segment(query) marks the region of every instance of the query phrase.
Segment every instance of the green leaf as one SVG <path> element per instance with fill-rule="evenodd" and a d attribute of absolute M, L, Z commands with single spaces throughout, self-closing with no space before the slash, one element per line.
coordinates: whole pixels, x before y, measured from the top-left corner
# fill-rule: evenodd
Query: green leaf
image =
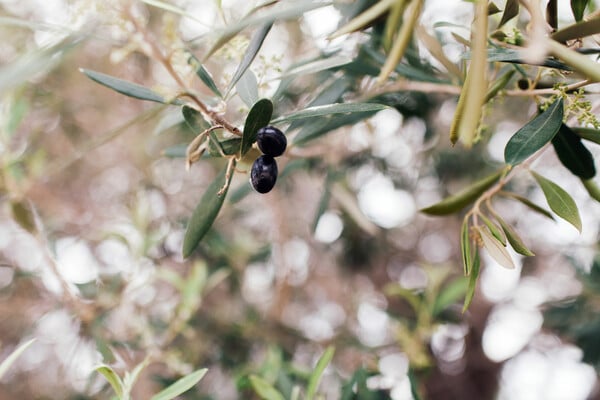
<path fill-rule="evenodd" d="M 121 379 L 118 375 L 110 366 L 106 365 L 101 365 L 97 367 L 96 366 L 95 371 L 96 371 L 103 375 L 112 387 L 115 393 L 119 399 L 123 396 L 123 383 Z"/>
<path fill-rule="evenodd" d="M 579 231 L 581 232 L 582 224 L 577 205 L 573 199 L 566 191 L 556 184 L 533 171 L 530 172 L 539 184 L 550 207 L 558 216 L 564 219 L 575 227 Z"/>
<path fill-rule="evenodd" d="M 123 380 L 123 398 L 127 400 L 130 399 L 130 394 L 132 390 L 135 383 L 143 370 L 148 365 L 150 361 L 148 357 L 147 357 L 135 367 L 131 373 L 126 372 Z"/>
<path fill-rule="evenodd" d="M 220 149 L 226 156 L 230 156 L 239 153 L 241 146 L 242 139 L 238 138 L 232 138 L 217 142 Z M 209 155 L 215 157 L 222 157 L 222 155 L 214 140 L 210 140 L 208 148 Z"/>
<path fill-rule="evenodd" d="M 542 207 L 534 203 L 528 199 L 517 194 L 512 192 L 500 192 L 501 195 L 511 198 L 520 202 L 531 209 L 531 210 L 536 212 L 550 219 L 554 220 L 554 216 L 549 211 Z"/>
<path fill-rule="evenodd" d="M 480 272 L 480 260 L 479 253 L 478 249 L 476 249 L 474 257 L 466 293 L 462 312 L 464 313 L 469 307 L 471 303 L 474 296 L 477 284 L 479 272 Z"/>
<path fill-rule="evenodd" d="M 600 20 L 596 18 L 587 21 L 583 21 L 570 25 L 555 32 L 551 36 L 552 39 L 558 42 L 565 43 L 566 41 L 583 38 L 594 35 L 600 33 Z"/>
<path fill-rule="evenodd" d="M 262 25 L 255 33 L 251 39 L 249 44 L 243 56 L 241 61 L 232 77 L 227 93 L 229 93 L 249 67 L 259 51 L 264 41 L 272 26 L 273 22 L 269 22 Z"/>
<path fill-rule="evenodd" d="M 586 55 L 577 52 L 553 40 L 547 40 L 546 43 L 549 53 L 554 56 L 562 60 L 574 70 L 579 72 L 584 75 L 588 79 L 594 82 L 600 82 L 600 65 L 595 61 L 591 59 Z"/>
<path fill-rule="evenodd" d="M 335 347 L 329 346 L 322 355 L 319 359 L 314 370 L 309 379 L 305 399 L 308 400 L 312 400 L 316 392 L 323 373 L 325 369 L 332 359 L 335 351 Z"/>
<path fill-rule="evenodd" d="M 7 358 L 3 360 L 0 364 L 0 380 L 6 372 L 24 351 L 30 346 L 31 346 L 36 339 L 34 338 L 20 345 L 7 356 Z"/>
<path fill-rule="evenodd" d="M 507 240 L 503 232 L 497 225 L 484 215 L 480 214 L 479 216 L 495 238 L 504 246 L 506 246 L 507 242 Z"/>
<path fill-rule="evenodd" d="M 571 129 L 579 136 L 583 139 L 599 144 L 600 144 L 600 130 L 589 128 L 576 127 Z"/>
<path fill-rule="evenodd" d="M 515 230 L 502 219 L 496 215 L 496 219 L 501 226 L 512 248 L 518 253 L 525 256 L 533 256 L 535 255 L 524 243 Z"/>
<path fill-rule="evenodd" d="M 261 99 L 252 106 L 245 121 L 241 145 L 241 156 L 245 155 L 252 145 L 256 140 L 256 134 L 259 129 L 268 125 L 271 119 L 273 111 L 273 103 L 268 99 Z"/>
<path fill-rule="evenodd" d="M 546 145 L 556 134 L 561 126 L 564 112 L 563 100 L 559 99 L 552 104 L 542 113 L 538 115 L 521 128 L 511 137 L 506 146 L 504 152 L 505 162 L 514 166 L 519 164 Z"/>
<path fill-rule="evenodd" d="M 236 85 L 236 89 L 237 93 L 247 106 L 250 107 L 257 102 L 259 98 L 258 87 L 258 83 L 255 75 L 249 68 L 242 76 Z"/>
<path fill-rule="evenodd" d="M 478 181 L 454 195 L 446 198 L 435 204 L 420 210 L 422 212 L 430 215 L 434 215 L 438 216 L 451 214 L 460 210 L 477 199 L 482 194 L 497 181 L 504 172 L 504 170 L 500 170 Z"/>
<path fill-rule="evenodd" d="M 501 20 L 498 26 L 498 28 L 499 28 L 507 22 L 518 15 L 519 11 L 519 1 L 517 0 L 507 0 Z"/>
<path fill-rule="evenodd" d="M 297 66 L 286 71 L 281 75 L 281 78 L 287 78 L 300 75 L 304 76 L 310 74 L 346 65 L 353 61 L 353 59 L 349 57 L 345 56 L 333 56 L 322 59 L 319 59 L 315 61 L 305 64 Z"/>
<path fill-rule="evenodd" d="M 468 218 L 465 218 L 462 224 L 461 229 L 460 243 L 463 265 L 464 275 L 469 276 L 470 272 L 472 257 L 471 243 L 470 236 L 470 232 Z"/>
<path fill-rule="evenodd" d="M 357 31 L 361 29 L 383 14 L 388 12 L 390 8 L 398 1 L 396 0 L 382 0 L 377 2 L 359 15 L 355 17 L 346 24 L 328 37 L 331 39 L 338 37 L 345 34 Z"/>
<path fill-rule="evenodd" d="M 484 228 L 477 228 L 483 243 L 483 247 L 487 250 L 488 254 L 500 265 L 508 269 L 514 269 L 515 265 L 509 253 L 503 244 L 495 238 L 488 229 Z"/>
<path fill-rule="evenodd" d="M 36 231 L 35 214 L 32 204 L 24 200 L 15 200 L 10 202 L 12 216 L 15 221 L 24 229 L 29 233 L 33 233 Z"/>
<path fill-rule="evenodd" d="M 157 394 L 152 397 L 151 400 L 169 400 L 173 399 L 183 393 L 187 391 L 197 384 L 204 376 L 208 370 L 205 368 L 194 371 L 191 373 L 180 379 Z"/>
<path fill-rule="evenodd" d="M 571 8 L 576 21 L 582 21 L 584 12 L 589 0 L 571 0 Z"/>
<path fill-rule="evenodd" d="M 184 105 L 181 110 L 184 120 L 193 133 L 197 135 L 201 133 L 210 127 L 210 124 L 206 121 L 201 113 L 197 110 L 189 106 Z"/>
<path fill-rule="evenodd" d="M 95 71 L 80 68 L 80 71 L 94 81 L 115 91 L 124 95 L 138 99 L 156 102 L 164 104 L 180 104 L 180 101 L 176 100 L 172 101 L 167 100 L 161 95 L 144 86 Z"/>
<path fill-rule="evenodd" d="M 273 123 L 278 123 L 303 119 L 312 118 L 334 114 L 346 114 L 362 112 L 377 111 L 389 108 L 388 106 L 382 104 L 370 103 L 336 103 L 328 105 L 317 106 L 306 108 L 287 115 L 285 115 L 274 120 Z"/>
<path fill-rule="evenodd" d="M 250 383 L 256 393 L 264 400 L 285 400 L 283 395 L 268 382 L 264 379 L 259 376 L 255 375 L 250 375 L 249 377 Z"/>
<path fill-rule="evenodd" d="M 590 197 L 599 202 L 600 202 L 600 187 L 591 179 L 583 180 L 584 179 L 581 180 L 586 190 L 590 196 Z"/>
<path fill-rule="evenodd" d="M 488 49 L 487 56 L 488 62 L 502 62 L 514 64 L 523 64 L 532 65 L 521 58 L 523 57 L 519 51 L 520 50 L 500 48 L 496 48 L 494 49 Z M 558 69 L 567 70 L 573 70 L 570 66 L 553 58 L 547 58 L 537 65 Z M 468 52 L 463 56 L 468 59 L 471 55 Z"/>
<path fill-rule="evenodd" d="M 437 316 L 443 311 L 450 306 L 456 302 L 465 295 L 468 287 L 466 277 L 458 277 L 444 287 L 436 297 L 432 311 L 432 316 Z"/>
<path fill-rule="evenodd" d="M 82 42 L 82 37 L 70 36 L 59 43 L 55 45 L 38 49 L 25 53 L 9 63 L 4 64 L 0 68 L 0 93 L 5 93 L 11 89 L 20 85 L 37 75 L 48 71 L 57 66 L 70 50 Z"/>
<path fill-rule="evenodd" d="M 190 53 L 188 60 L 188 64 L 190 64 L 196 70 L 196 74 L 205 85 L 216 95 L 221 98 L 223 97 L 210 73 L 208 71 L 194 55 Z"/>
<path fill-rule="evenodd" d="M 594 177 L 596 172 L 593 155 L 583 144 L 581 138 L 566 125 L 562 124 L 556 136 L 551 140 L 556 153 L 562 164 L 575 175 L 583 179 L 590 179 Z"/>
<path fill-rule="evenodd" d="M 223 204 L 230 183 L 225 181 L 226 175 L 226 168 L 218 176 L 214 178 L 213 182 L 209 185 L 193 213 L 186 230 L 183 243 L 183 257 L 188 258 L 196 248 L 201 240 L 208 231 L 214 222 Z M 225 184 L 228 188 L 219 197 L 218 192 Z M 232 173 L 229 179 L 231 181 Z"/>

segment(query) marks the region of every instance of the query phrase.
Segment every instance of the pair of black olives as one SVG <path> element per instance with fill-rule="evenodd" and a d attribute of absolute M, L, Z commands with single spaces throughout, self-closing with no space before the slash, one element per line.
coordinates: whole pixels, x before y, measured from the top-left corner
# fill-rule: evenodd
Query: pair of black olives
<path fill-rule="evenodd" d="M 250 180 L 252 187 L 258 192 L 263 194 L 272 190 L 277 180 L 278 170 L 277 164 L 274 158 L 284 154 L 287 144 L 287 140 L 282 131 L 272 126 L 267 126 L 259 129 L 256 138 L 257 144 L 263 155 L 257 158 L 253 164 L 251 169 Z"/>

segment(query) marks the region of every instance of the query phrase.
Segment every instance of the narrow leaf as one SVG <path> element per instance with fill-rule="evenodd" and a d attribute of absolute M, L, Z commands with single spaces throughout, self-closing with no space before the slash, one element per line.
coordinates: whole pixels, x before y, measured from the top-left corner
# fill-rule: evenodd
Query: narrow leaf
<path fill-rule="evenodd" d="M 505 162 L 512 165 L 517 165 L 539 150 L 552 140 L 561 126 L 564 112 L 563 100 L 559 99 L 552 104 L 542 113 L 538 115 L 521 128 L 511 137 L 506 146 L 504 152 Z"/>
<path fill-rule="evenodd" d="M 474 201 L 498 180 L 505 170 L 500 170 L 478 181 L 454 195 L 446 198 L 443 200 L 435 204 L 420 210 L 422 212 L 432 215 L 447 215 L 458 211 Z"/>
<path fill-rule="evenodd" d="M 237 93 L 247 106 L 250 107 L 257 102 L 259 98 L 258 87 L 258 83 L 255 75 L 249 68 L 242 76 L 239 80 L 236 85 L 236 89 Z"/>
<path fill-rule="evenodd" d="M 181 110 L 184 120 L 189 128 L 197 135 L 209 128 L 209 123 L 207 122 L 199 111 L 189 106 L 184 105 Z"/>
<path fill-rule="evenodd" d="M 245 121 L 241 145 L 241 156 L 245 155 L 252 145 L 256 140 L 256 134 L 259 129 L 268 125 L 271 119 L 273 111 L 273 103 L 268 99 L 261 99 L 252 106 Z"/>
<path fill-rule="evenodd" d="M 285 400 L 283 395 L 268 382 L 260 376 L 254 375 L 249 376 L 250 383 L 257 394 L 264 400 Z"/>
<path fill-rule="evenodd" d="M 325 369 L 332 359 L 335 351 L 334 347 L 330 346 L 325 351 L 319 359 L 314 370 L 309 379 L 307 389 L 305 400 L 312 400 L 317 392 L 317 389 L 323 373 Z"/>
<path fill-rule="evenodd" d="M 123 383 L 121 379 L 118 375 L 110 366 L 104 365 L 99 366 L 94 369 L 101 374 L 102 374 L 112 387 L 116 395 L 120 398 L 123 396 Z"/>
<path fill-rule="evenodd" d="M 34 338 L 20 345 L 14 350 L 13 350 L 9 356 L 0 363 L 0 380 L 6 372 L 29 346 L 31 346 L 36 339 Z"/>
<path fill-rule="evenodd" d="M 352 58 L 345 56 L 333 56 L 307 63 L 293 68 L 284 72 L 281 76 L 281 78 L 301 75 L 303 76 L 330 69 L 342 66 L 348 64 L 353 61 Z"/>
<path fill-rule="evenodd" d="M 465 296 L 468 286 L 466 278 L 459 276 L 444 287 L 437 296 L 434 303 L 431 313 L 434 317 L 439 315 L 443 311 L 455 303 L 461 298 Z"/>
<path fill-rule="evenodd" d="M 274 123 L 278 123 L 302 119 L 311 118 L 334 114 L 346 114 L 363 112 L 376 111 L 382 110 L 388 108 L 386 105 L 374 103 L 336 103 L 327 105 L 311 107 L 280 117 L 272 121 Z"/>
<path fill-rule="evenodd" d="M 600 187 L 591 179 L 583 180 L 584 179 L 581 180 L 586 190 L 590 196 L 590 197 L 599 202 L 600 202 Z"/>
<path fill-rule="evenodd" d="M 171 400 L 183 393 L 187 391 L 197 384 L 204 376 L 208 370 L 205 368 L 194 371 L 191 373 L 180 379 L 157 394 L 152 397 L 151 400 Z"/>
<path fill-rule="evenodd" d="M 237 82 L 247 70 L 258 53 L 265 39 L 271 28 L 273 23 L 269 22 L 264 24 L 254 33 L 238 67 L 234 73 L 227 92 L 230 92 Z"/>
<path fill-rule="evenodd" d="M 342 35 L 360 30 L 368 24 L 383 14 L 387 12 L 392 5 L 398 1 L 396 0 L 383 0 L 378 2 L 351 20 L 346 24 L 331 35 L 330 35 L 329 39 L 333 39 Z"/>
<path fill-rule="evenodd" d="M 581 138 L 566 125 L 562 124 L 556 136 L 552 139 L 552 143 L 558 157 L 563 165 L 575 175 L 583 179 L 590 179 L 594 177 L 596 172 L 593 155 L 583 144 Z"/>
<path fill-rule="evenodd" d="M 530 172 L 539 184 L 550 207 L 557 215 L 573 225 L 577 230 L 581 232 L 582 224 L 577 205 L 573 199 L 566 191 L 556 184 L 533 171 Z"/>
<path fill-rule="evenodd" d="M 501 226 L 512 248 L 518 253 L 525 256 L 533 256 L 535 255 L 524 243 L 520 237 L 513 228 L 509 225 L 502 219 L 496 216 L 497 221 Z"/>
<path fill-rule="evenodd" d="M 595 82 L 600 82 L 600 65 L 586 55 L 580 54 L 553 40 L 548 40 L 547 45 L 549 52 L 556 57 L 560 59 L 575 70 L 581 73 L 588 79 Z"/>
<path fill-rule="evenodd" d="M 497 79 L 494 82 L 490 87 L 487 92 L 484 101 L 486 103 L 498 94 L 502 90 L 505 88 L 512 78 L 516 71 L 514 69 L 510 69 Z"/>
<path fill-rule="evenodd" d="M 457 140 L 461 140 L 464 145 L 469 148 L 473 145 L 481 117 L 486 94 L 482 88 L 487 88 L 486 68 L 487 70 L 487 23 L 488 19 L 487 12 L 487 2 L 479 1 L 474 4 L 475 10 L 475 14 L 471 32 L 471 46 L 472 60 L 469 66 L 463 87 L 460 94 L 456 111 L 450 129 L 450 139 L 453 145 Z"/>
<path fill-rule="evenodd" d="M 558 11 L 557 0 L 549 0 L 546 7 L 546 19 L 548 24 L 554 32 L 557 29 L 558 25 Z"/>
<path fill-rule="evenodd" d="M 515 267 L 513 260 L 506 248 L 493 236 L 487 228 L 480 227 L 478 230 L 483 243 L 483 247 L 487 250 L 488 254 L 500 265 L 508 269 L 514 269 Z"/>
<path fill-rule="evenodd" d="M 471 303 L 474 296 L 477 284 L 480 268 L 480 259 L 478 249 L 476 249 L 474 257 L 468 284 L 464 303 L 462 312 L 464 313 L 469 307 Z"/>
<path fill-rule="evenodd" d="M 209 185 L 192 215 L 186 230 L 183 243 L 183 257 L 188 258 L 196 248 L 201 240 L 211 227 L 215 220 L 226 196 L 227 190 L 219 196 L 217 193 L 225 185 L 229 186 L 229 182 L 225 182 L 226 174 L 225 168 L 218 176 L 214 178 L 213 182 Z M 231 180 L 232 173 L 228 180 Z"/>
<path fill-rule="evenodd" d="M 156 102 L 166 104 L 179 104 L 178 100 L 172 101 L 166 100 L 163 96 L 152 90 L 141 85 L 128 81 L 98 72 L 81 68 L 80 71 L 94 81 L 115 91 L 124 95 L 138 99 Z"/>
<path fill-rule="evenodd" d="M 208 151 L 210 156 L 217 157 L 222 157 L 221 151 L 227 156 L 235 155 L 235 154 L 239 153 L 241 146 L 241 138 L 233 138 L 229 139 L 223 140 L 216 144 L 214 138 L 209 141 Z"/>
<path fill-rule="evenodd" d="M 517 0 L 507 0 L 501 20 L 498 26 L 498 28 L 500 27 L 510 20 L 518 15 L 519 11 L 519 1 Z"/>
<path fill-rule="evenodd" d="M 467 276 L 470 274 L 471 263 L 472 259 L 472 253 L 470 235 L 469 223 L 467 218 L 465 218 L 461 227 L 461 232 L 460 243 L 463 265 L 464 275 Z"/>
<path fill-rule="evenodd" d="M 596 18 L 587 21 L 582 21 L 568 26 L 557 31 L 551 35 L 551 38 L 557 42 L 564 43 L 570 40 L 578 39 L 583 38 L 594 35 L 600 33 L 600 19 Z"/>
<path fill-rule="evenodd" d="M 162 151 L 162 155 L 169 158 L 185 158 L 186 156 L 186 151 L 188 146 L 189 145 L 184 143 L 184 144 L 173 145 L 173 146 L 168 147 Z"/>
<path fill-rule="evenodd" d="M 205 85 L 216 95 L 221 98 L 223 97 L 210 73 L 206 69 L 196 57 L 191 53 L 188 59 L 188 63 L 196 70 L 196 74 Z"/>
<path fill-rule="evenodd" d="M 381 84 L 386 80 L 402 59 L 412 37 L 423 6 L 424 0 L 412 0 L 405 11 L 405 17 L 391 48 L 388 56 L 383 66 L 377 79 L 377 82 Z"/>
<path fill-rule="evenodd" d="M 206 26 L 206 23 L 196 17 L 191 13 L 187 12 L 186 10 L 169 3 L 159 0 L 140 0 L 143 2 L 151 6 L 183 16 L 191 19 L 205 26 Z"/>
<path fill-rule="evenodd" d="M 591 128 L 586 128 L 576 127 L 571 129 L 579 136 L 583 139 L 599 144 L 600 144 L 600 130 L 595 129 Z"/>
<path fill-rule="evenodd" d="M 589 1 L 590 0 L 571 0 L 571 8 L 576 21 L 580 21 L 583 19 L 583 15 L 586 7 Z"/>
<path fill-rule="evenodd" d="M 507 246 L 507 241 L 506 236 L 505 236 L 503 231 L 497 225 L 484 215 L 480 214 L 479 216 L 492 234 L 503 246 Z"/>
<path fill-rule="evenodd" d="M 13 219 L 24 229 L 30 233 L 34 233 L 36 231 L 35 214 L 32 204 L 24 200 L 16 200 L 10 202 L 11 211 Z"/>
<path fill-rule="evenodd" d="M 533 211 L 550 219 L 554 220 L 554 217 L 551 212 L 540 206 L 534 203 L 528 199 L 517 194 L 512 192 L 499 192 L 504 196 L 509 197 L 520 202 L 531 209 Z"/>

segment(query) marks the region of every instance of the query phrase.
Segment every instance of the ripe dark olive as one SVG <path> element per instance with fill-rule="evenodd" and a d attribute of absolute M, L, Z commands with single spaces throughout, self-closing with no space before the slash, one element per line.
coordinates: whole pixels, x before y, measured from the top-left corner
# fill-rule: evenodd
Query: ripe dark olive
<path fill-rule="evenodd" d="M 282 132 L 282 131 L 272 126 L 269 126 L 261 128 L 257 131 L 257 144 L 260 150 L 266 155 L 270 156 L 275 157 L 279 156 L 283 154 L 285 150 L 287 145 L 287 141 L 286 137 Z"/>
<path fill-rule="evenodd" d="M 251 168 L 250 181 L 253 188 L 260 193 L 268 193 L 275 185 L 278 173 L 278 169 L 277 164 L 274 158 L 268 155 L 262 155 L 256 159 Z"/>

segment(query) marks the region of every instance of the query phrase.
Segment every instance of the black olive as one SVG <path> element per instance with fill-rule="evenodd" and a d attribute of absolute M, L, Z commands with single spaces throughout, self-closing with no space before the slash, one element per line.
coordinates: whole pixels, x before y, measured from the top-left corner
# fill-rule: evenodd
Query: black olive
<path fill-rule="evenodd" d="M 256 159 L 251 168 L 250 181 L 253 188 L 260 193 L 267 193 L 273 188 L 276 182 L 278 171 L 277 163 L 273 157 L 268 155 L 262 155 Z"/>
<path fill-rule="evenodd" d="M 257 132 L 257 144 L 260 150 L 266 155 L 270 156 L 275 157 L 279 156 L 283 154 L 285 150 L 287 145 L 287 141 L 286 137 L 281 130 L 272 126 L 261 127 Z"/>

